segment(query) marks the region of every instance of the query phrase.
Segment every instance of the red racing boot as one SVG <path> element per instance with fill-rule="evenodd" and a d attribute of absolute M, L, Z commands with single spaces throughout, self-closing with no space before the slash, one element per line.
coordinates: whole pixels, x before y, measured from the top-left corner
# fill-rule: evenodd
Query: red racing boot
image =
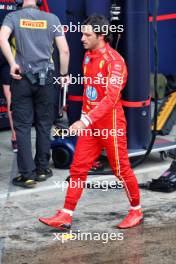
<path fill-rule="evenodd" d="M 117 228 L 123 229 L 130 228 L 136 226 L 142 222 L 143 218 L 143 214 L 141 208 L 136 210 L 133 209 L 129 210 L 129 212 L 127 216 L 125 218 L 121 223 L 117 225 Z"/>
<path fill-rule="evenodd" d="M 47 225 L 61 230 L 65 230 L 70 229 L 72 221 L 72 216 L 69 215 L 71 214 L 66 213 L 61 210 L 59 210 L 53 217 L 47 218 L 42 218 L 44 217 L 39 218 L 39 221 L 42 222 L 42 223 Z"/>

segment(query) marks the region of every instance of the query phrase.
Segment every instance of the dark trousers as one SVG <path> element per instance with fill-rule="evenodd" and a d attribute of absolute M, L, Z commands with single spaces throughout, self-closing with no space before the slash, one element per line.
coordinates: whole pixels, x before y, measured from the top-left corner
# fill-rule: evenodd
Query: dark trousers
<path fill-rule="evenodd" d="M 11 88 L 12 96 L 12 112 L 14 124 L 14 127 L 16 131 L 18 148 L 17 159 L 18 167 L 19 171 L 25 178 L 30 179 L 34 179 L 35 177 L 36 169 L 44 169 L 48 168 L 49 163 L 50 151 L 50 132 L 53 122 L 53 111 L 54 99 L 53 95 L 54 91 L 52 80 L 48 81 L 46 86 L 32 85 L 25 77 L 21 80 L 13 80 Z M 31 129 L 33 122 L 36 130 L 36 148 L 35 161 L 32 156 L 31 135 Z"/>

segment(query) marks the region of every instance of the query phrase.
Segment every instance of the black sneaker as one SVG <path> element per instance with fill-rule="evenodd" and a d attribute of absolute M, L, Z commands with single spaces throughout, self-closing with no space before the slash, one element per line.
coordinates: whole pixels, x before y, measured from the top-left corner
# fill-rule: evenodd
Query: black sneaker
<path fill-rule="evenodd" d="M 36 175 L 35 180 L 38 181 L 42 182 L 43 181 L 47 180 L 48 178 L 53 176 L 53 174 L 52 170 L 48 168 L 49 169 L 40 169 L 36 171 Z"/>
<path fill-rule="evenodd" d="M 19 176 L 13 179 L 12 182 L 14 185 L 26 188 L 34 188 L 36 184 L 36 181 L 31 179 L 27 179 L 25 178 L 21 175 L 22 176 Z"/>

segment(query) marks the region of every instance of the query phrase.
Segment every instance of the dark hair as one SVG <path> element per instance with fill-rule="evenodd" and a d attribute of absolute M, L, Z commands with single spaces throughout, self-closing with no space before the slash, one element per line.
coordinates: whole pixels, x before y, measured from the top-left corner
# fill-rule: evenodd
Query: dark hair
<path fill-rule="evenodd" d="M 112 35 L 110 29 L 110 24 L 108 20 L 105 16 L 98 14 L 95 13 L 88 17 L 83 23 L 83 25 L 91 25 L 95 34 L 98 36 L 100 35 L 104 35 L 104 38 L 105 42 L 111 42 L 112 40 Z M 106 26 L 107 31 L 105 33 L 104 29 Z"/>

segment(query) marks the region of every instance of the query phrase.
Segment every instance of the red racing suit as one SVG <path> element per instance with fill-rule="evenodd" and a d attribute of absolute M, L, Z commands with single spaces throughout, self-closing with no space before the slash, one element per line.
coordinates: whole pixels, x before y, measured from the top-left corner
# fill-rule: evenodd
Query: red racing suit
<path fill-rule="evenodd" d="M 87 173 L 92 166 L 93 162 L 101 153 L 102 149 L 105 149 L 107 154 L 108 159 L 113 172 L 123 183 L 125 189 L 130 202 L 132 206 L 138 206 L 140 202 L 139 190 L 136 178 L 131 168 L 128 157 L 126 133 L 126 122 L 121 102 L 121 90 L 125 87 L 127 79 L 127 68 L 124 60 L 119 53 L 107 44 L 101 49 L 86 52 L 83 64 L 84 76 L 84 89 L 82 115 L 81 120 L 83 121 L 87 128 L 94 132 L 93 135 L 88 133 L 88 134 L 79 136 L 75 151 L 72 165 L 70 170 L 71 180 L 74 181 L 74 189 L 69 185 L 66 196 L 64 208 L 71 210 L 74 210 L 83 190 L 82 185 L 76 184 L 87 180 Z M 105 130 L 107 134 L 105 135 Z"/>

